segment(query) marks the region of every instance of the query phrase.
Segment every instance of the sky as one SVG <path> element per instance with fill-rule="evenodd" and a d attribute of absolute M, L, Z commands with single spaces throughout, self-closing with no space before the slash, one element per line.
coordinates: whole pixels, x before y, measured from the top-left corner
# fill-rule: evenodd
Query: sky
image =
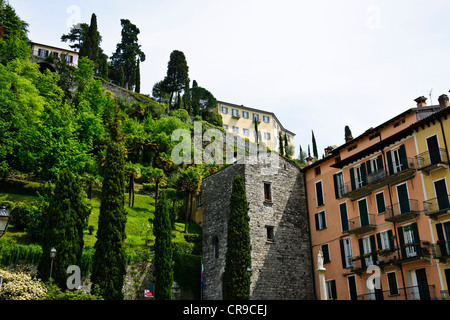
<path fill-rule="evenodd" d="M 446 0 L 276 0 L 129 0 L 125 1 L 107 0 L 8 0 L 19 16 L 29 24 L 29 37 L 32 41 L 68 48 L 68 44 L 60 42 L 61 35 L 69 32 L 71 26 L 78 23 L 90 23 L 92 12 L 97 15 L 98 28 L 103 39 L 101 47 L 110 57 L 121 40 L 120 19 L 128 19 L 140 29 L 139 42 L 147 58 L 141 65 L 141 93 L 151 94 L 153 85 L 165 77 L 170 54 L 174 50 L 182 51 L 186 56 L 190 78 L 211 92 L 218 100 L 273 112 L 285 128 L 295 133 L 296 157 L 300 144 L 305 152 L 310 144 L 313 130 L 321 157 L 326 146 L 341 146 L 344 142 L 344 129 L 347 124 L 355 137 L 416 105 L 414 98 L 426 96 L 429 104 L 437 104 L 439 96 L 450 91 L 450 1 Z"/>

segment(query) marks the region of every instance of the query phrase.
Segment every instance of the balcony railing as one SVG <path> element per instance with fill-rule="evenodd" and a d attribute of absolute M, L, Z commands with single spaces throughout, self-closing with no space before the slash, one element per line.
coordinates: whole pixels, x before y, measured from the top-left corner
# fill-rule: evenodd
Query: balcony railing
<path fill-rule="evenodd" d="M 418 156 L 413 158 L 405 158 L 399 163 L 392 162 L 387 168 L 384 168 L 362 176 L 358 179 L 344 183 L 344 196 L 350 198 L 356 198 L 364 195 L 387 184 L 395 183 L 411 176 L 415 173 L 415 170 L 419 169 L 419 160 Z"/>
<path fill-rule="evenodd" d="M 445 196 L 424 201 L 423 205 L 427 215 L 435 219 L 440 215 L 443 214 L 447 213 L 450 209 L 450 195 L 446 195 L 448 196 Z"/>
<path fill-rule="evenodd" d="M 432 246 L 433 258 L 437 259 L 441 259 L 445 260 L 450 258 L 450 242 L 448 241 L 443 240 L 439 240 L 434 244 L 432 244 Z"/>
<path fill-rule="evenodd" d="M 376 228 L 376 224 L 375 221 L 376 215 L 374 214 L 368 214 L 368 215 L 367 219 L 359 217 L 359 216 L 355 218 L 349 220 L 349 228 L 348 232 L 352 234 L 356 234 L 356 235 L 365 233 Z"/>
<path fill-rule="evenodd" d="M 444 292 L 440 297 L 436 297 L 436 290 L 435 285 L 428 285 L 426 286 L 409 286 L 411 287 L 392 289 L 383 291 L 379 290 L 375 291 L 376 292 L 360 295 L 357 296 L 358 300 L 430 300 L 445 299 L 446 297 Z"/>
<path fill-rule="evenodd" d="M 444 149 L 436 149 L 438 150 L 424 152 L 417 156 L 417 158 L 419 162 L 419 168 L 427 174 L 431 171 L 440 167 L 441 166 L 448 166 L 449 162 L 449 161 L 446 150 Z"/>
<path fill-rule="evenodd" d="M 420 212 L 419 201 L 414 199 L 407 199 L 409 200 L 402 201 L 386 208 L 385 219 L 387 221 L 394 222 L 398 223 L 414 219 L 417 217 Z"/>

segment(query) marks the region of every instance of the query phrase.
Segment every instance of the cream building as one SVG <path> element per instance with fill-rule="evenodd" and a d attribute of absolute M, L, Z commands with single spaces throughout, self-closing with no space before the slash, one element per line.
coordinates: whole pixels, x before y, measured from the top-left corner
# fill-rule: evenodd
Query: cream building
<path fill-rule="evenodd" d="M 289 130 L 285 129 L 276 117 L 274 113 L 248 107 L 241 105 L 237 105 L 225 102 L 218 101 L 218 106 L 216 111 L 222 116 L 224 130 L 240 136 L 252 142 L 256 142 L 255 120 L 258 124 L 259 142 L 265 144 L 269 149 L 280 152 L 279 147 L 279 135 L 281 131 L 282 140 L 286 136 L 289 146 L 292 150 L 292 156 L 294 153 L 294 140 L 295 134 Z"/>

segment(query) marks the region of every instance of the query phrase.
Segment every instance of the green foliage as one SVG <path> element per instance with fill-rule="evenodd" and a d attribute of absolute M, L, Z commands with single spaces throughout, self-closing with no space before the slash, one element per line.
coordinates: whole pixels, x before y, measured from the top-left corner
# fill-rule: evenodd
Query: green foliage
<path fill-rule="evenodd" d="M 172 240 L 171 231 L 172 229 L 169 216 L 169 209 L 165 193 L 164 192 L 156 205 L 154 227 L 155 243 L 154 250 L 155 248 L 154 264 L 155 268 L 154 275 L 156 279 L 155 288 L 157 300 L 171 300 L 173 299 L 171 291 L 173 280 L 173 250 L 171 240 Z"/>
<path fill-rule="evenodd" d="M 197 255 L 187 254 L 179 252 L 174 252 L 173 261 L 174 259 L 174 278 L 177 283 L 185 289 L 190 290 L 194 293 L 194 299 L 199 300 L 201 296 L 201 255 Z"/>
<path fill-rule="evenodd" d="M 180 91 L 188 89 L 189 83 L 189 70 L 184 53 L 175 49 L 170 55 L 170 59 L 168 63 L 167 72 L 166 76 L 162 84 L 162 90 L 170 94 L 170 97 L 168 102 L 169 108 L 173 108 L 173 98 L 175 93 L 179 93 Z"/>
<path fill-rule="evenodd" d="M 38 263 L 41 259 L 43 251 L 41 246 L 36 244 L 25 245 L 23 244 L 18 244 L 11 241 L 0 241 L 0 263 L 3 265 L 12 265 L 17 264 L 22 262 L 33 263 Z"/>
<path fill-rule="evenodd" d="M 0 300 L 37 300 L 41 299 L 46 296 L 47 291 L 46 286 L 39 280 L 34 279 L 29 275 L 23 272 L 17 273 L 12 273 L 4 270 L 0 270 L 0 275 L 3 279 L 3 284 L 0 289 Z"/>
<path fill-rule="evenodd" d="M 48 283 L 50 284 L 46 284 L 47 291 L 45 296 L 42 297 L 41 300 L 74 300 L 78 301 L 91 300 L 103 300 L 102 297 L 86 293 L 80 290 L 72 291 L 67 290 L 63 292 L 58 286 L 53 283 Z"/>
<path fill-rule="evenodd" d="M 141 51 L 141 45 L 138 44 L 138 36 L 140 33 L 139 29 L 127 19 L 121 19 L 122 32 L 121 33 L 121 42 L 116 47 L 116 51 L 111 58 L 111 62 L 114 69 L 120 72 L 120 82 L 122 87 L 127 84 L 127 89 L 131 90 L 136 85 L 137 59 L 139 58 L 140 62 L 144 62 L 146 59 L 145 53 Z M 122 76 L 122 71 L 123 73 L 123 79 Z"/>
<path fill-rule="evenodd" d="M 38 266 L 38 273 L 40 278 L 44 280 L 48 279 L 48 271 L 50 268 L 49 253 L 52 248 L 57 249 L 57 255 L 53 269 L 53 278 L 56 284 L 62 288 L 66 285 L 67 275 L 67 266 L 80 264 L 84 244 L 83 237 L 83 232 L 86 227 L 90 209 L 86 204 L 78 178 L 73 175 L 68 169 L 64 169 L 58 177 L 53 195 L 49 201 L 49 205 L 43 219 L 43 238 L 42 247 L 44 254 Z"/>
<path fill-rule="evenodd" d="M 125 174 L 124 169 L 125 165 L 123 149 L 117 140 L 117 136 L 113 136 L 108 146 L 104 171 L 104 178 L 102 187 L 100 213 L 97 235 L 97 241 L 95 245 L 94 263 L 91 276 L 92 286 L 92 292 L 109 300 L 119 300 L 123 299 L 122 287 L 126 270 L 126 261 L 124 248 L 126 218 L 126 212 L 124 208 Z"/>
<path fill-rule="evenodd" d="M 225 269 L 225 298 L 229 300 L 244 300 L 249 299 L 248 281 L 249 281 L 246 271 L 247 267 L 251 267 L 251 253 L 250 234 L 248 210 L 249 210 L 249 205 L 246 199 L 246 192 L 243 179 L 240 175 L 236 174 L 233 180 L 231 197 L 230 198 L 230 208 L 228 224 L 227 247 Z"/>

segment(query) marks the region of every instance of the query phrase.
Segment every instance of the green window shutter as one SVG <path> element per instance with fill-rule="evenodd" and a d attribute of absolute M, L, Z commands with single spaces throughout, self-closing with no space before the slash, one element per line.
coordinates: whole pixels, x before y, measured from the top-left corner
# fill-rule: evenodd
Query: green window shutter
<path fill-rule="evenodd" d="M 398 227 L 398 234 L 400 246 L 402 258 L 406 258 L 406 251 L 404 247 L 405 242 L 404 240 L 403 227 Z"/>
<path fill-rule="evenodd" d="M 387 151 L 386 154 L 387 159 L 388 163 L 389 173 L 390 175 L 394 174 L 393 162 L 392 157 L 392 153 L 391 151 Z"/>
<path fill-rule="evenodd" d="M 366 186 L 367 184 L 367 178 L 366 163 L 362 163 L 361 165 L 361 169 L 362 183 L 363 181 L 362 186 Z"/>
<path fill-rule="evenodd" d="M 364 268 L 366 267 L 365 259 L 361 256 L 365 253 L 364 252 L 363 239 L 358 239 L 359 251 L 360 251 L 361 261 L 360 259 L 361 263 L 361 267 Z"/>
<path fill-rule="evenodd" d="M 336 173 L 335 175 L 333 175 L 334 186 L 335 190 L 335 198 L 338 199 L 339 197 L 338 182 L 337 180 L 338 178 Z"/>
<path fill-rule="evenodd" d="M 319 227 L 319 214 L 315 214 L 315 220 L 316 230 L 320 230 Z"/>
<path fill-rule="evenodd" d="M 378 170 L 380 171 L 384 168 L 383 163 L 383 159 L 382 155 L 379 155 L 377 159 L 378 165 Z"/>
<path fill-rule="evenodd" d="M 350 171 L 350 175 L 351 183 L 352 191 L 356 189 L 355 176 L 354 172 L 354 168 L 351 168 Z"/>
<path fill-rule="evenodd" d="M 392 230 L 388 230 L 388 234 L 390 249 L 394 249 L 395 248 L 394 243 L 394 239 Z"/>
<path fill-rule="evenodd" d="M 339 241 L 340 245 L 341 257 L 342 265 L 345 270 L 347 268 L 346 261 L 345 252 L 344 243 L 342 239 L 340 240 Z"/>
<path fill-rule="evenodd" d="M 339 205 L 340 211 L 341 221 L 342 227 L 342 231 L 345 232 L 349 230 L 349 224 L 348 220 L 347 207 L 346 203 L 343 203 Z"/>
<path fill-rule="evenodd" d="M 335 300 L 336 299 L 337 299 L 336 281 L 335 280 L 331 280 L 331 293 L 332 297 L 331 298 Z"/>
<path fill-rule="evenodd" d="M 317 205 L 318 207 L 323 205 L 324 204 L 323 197 L 322 182 L 320 181 L 316 183 L 316 195 Z"/>
<path fill-rule="evenodd" d="M 399 149 L 400 163 L 401 161 L 402 166 L 402 170 L 404 170 L 408 168 L 408 160 L 406 156 L 406 152 L 405 145 L 402 144 Z"/>
<path fill-rule="evenodd" d="M 378 211 L 378 215 L 379 214 L 386 212 L 386 209 L 384 195 L 383 193 L 380 193 L 376 195 L 376 199 Z"/>
<path fill-rule="evenodd" d="M 378 248 L 379 250 L 382 249 L 381 234 L 379 233 L 376 234 Z"/>
<path fill-rule="evenodd" d="M 436 229 L 439 241 L 438 246 L 441 252 L 441 255 L 444 256 L 448 255 L 448 251 L 447 251 L 445 239 L 443 231 L 443 227 L 441 223 L 437 224 L 436 225 Z M 450 278 L 449 279 L 450 281 Z"/>
<path fill-rule="evenodd" d="M 376 265 L 376 263 L 378 259 L 376 251 L 377 246 L 376 248 L 375 236 L 373 235 L 371 235 L 369 239 L 370 239 L 371 249 L 373 253 L 372 255 L 373 261 Z"/>
<path fill-rule="evenodd" d="M 411 223 L 411 228 L 413 233 L 414 239 L 414 243 L 418 244 L 416 245 L 418 255 L 422 254 L 421 253 L 421 243 L 418 230 L 417 223 L 413 223 L 412 225 Z"/>
<path fill-rule="evenodd" d="M 331 261 L 330 258 L 329 252 L 329 248 L 328 244 L 324 244 L 326 245 L 322 245 L 321 247 L 323 255 L 324 263 L 329 263 Z"/>

